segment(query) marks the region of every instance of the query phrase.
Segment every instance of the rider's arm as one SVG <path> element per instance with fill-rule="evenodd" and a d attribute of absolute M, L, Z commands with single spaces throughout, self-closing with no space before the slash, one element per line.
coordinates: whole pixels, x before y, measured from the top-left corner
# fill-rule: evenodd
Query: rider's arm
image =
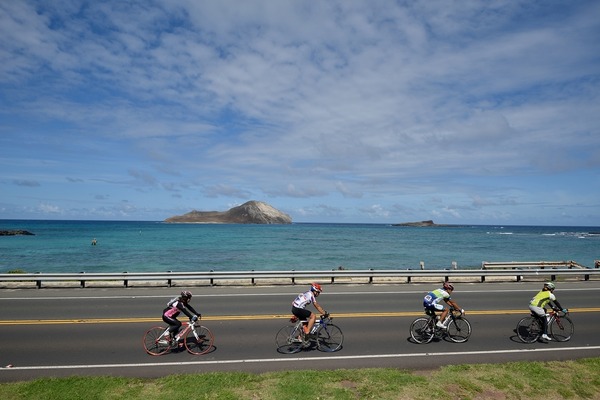
<path fill-rule="evenodd" d="M 556 299 L 552 301 L 553 308 L 555 309 L 564 310 L 563 308 L 557 300 Z"/>
<path fill-rule="evenodd" d="M 325 310 L 318 304 L 316 300 L 314 301 L 313 302 L 313 303 L 316 309 L 322 314 L 326 314 Z"/>
<path fill-rule="evenodd" d="M 450 299 L 447 299 L 446 302 L 447 304 L 457 310 L 459 310 L 461 309 L 459 305 L 454 301 Z"/>
<path fill-rule="evenodd" d="M 185 306 L 180 302 L 177 304 L 177 308 L 181 311 L 190 319 L 192 319 L 194 315 L 194 314 L 191 313 L 188 308 L 192 308 L 188 305 L 187 307 Z"/>
<path fill-rule="evenodd" d="M 187 306 L 187 308 L 194 314 L 191 316 L 196 315 L 200 318 L 201 316 L 201 314 L 196 311 L 189 303 Z"/>

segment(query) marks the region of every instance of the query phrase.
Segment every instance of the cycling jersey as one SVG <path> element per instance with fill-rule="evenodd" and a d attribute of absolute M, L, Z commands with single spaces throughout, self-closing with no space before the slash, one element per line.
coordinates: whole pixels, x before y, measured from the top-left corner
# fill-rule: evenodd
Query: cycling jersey
<path fill-rule="evenodd" d="M 182 312 L 191 319 L 193 316 L 198 314 L 190 304 L 185 304 L 177 299 L 174 299 L 169 302 L 167 306 L 163 311 L 163 315 L 168 318 L 172 319 L 176 318 Z M 194 313 L 192 315 L 188 309 Z"/>
<path fill-rule="evenodd" d="M 299 294 L 293 302 L 292 304 L 294 308 L 295 307 L 303 309 L 309 304 L 313 303 L 315 301 L 315 297 L 312 291 L 309 290 L 309 291 Z"/>
<path fill-rule="evenodd" d="M 437 306 L 440 301 L 444 300 L 446 301 L 451 299 L 450 294 L 442 288 L 440 288 L 428 293 L 424 298 L 423 303 L 424 307 L 432 307 L 439 308 L 435 306 Z"/>
<path fill-rule="evenodd" d="M 536 307 L 543 308 L 550 302 L 556 302 L 556 298 L 554 294 L 550 291 L 542 290 L 533 297 L 530 302 L 530 306 Z"/>

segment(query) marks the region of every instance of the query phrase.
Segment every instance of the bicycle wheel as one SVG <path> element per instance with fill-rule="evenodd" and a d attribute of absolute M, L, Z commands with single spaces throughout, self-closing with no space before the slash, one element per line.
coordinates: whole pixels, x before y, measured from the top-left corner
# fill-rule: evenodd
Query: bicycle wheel
<path fill-rule="evenodd" d="M 472 330 L 471 325 L 467 319 L 461 317 L 457 317 L 450 321 L 447 328 L 447 333 L 450 340 L 457 343 L 461 343 L 465 342 L 469 339 Z"/>
<path fill-rule="evenodd" d="M 522 318 L 517 324 L 516 331 L 517 335 L 522 342 L 527 343 L 532 343 L 538 340 L 542 333 L 543 329 L 538 319 L 532 316 Z"/>
<path fill-rule="evenodd" d="M 340 350 L 342 346 L 344 337 L 341 330 L 337 325 L 329 324 L 324 327 L 320 328 L 317 333 L 317 347 L 320 351 L 329 352 L 334 352 Z"/>
<path fill-rule="evenodd" d="M 435 334 L 435 330 L 433 324 L 433 320 L 429 318 L 422 317 L 414 320 L 410 327 L 410 333 L 413 340 L 417 343 L 423 344 L 431 342 Z"/>
<path fill-rule="evenodd" d="M 170 350 L 171 346 L 169 342 L 162 337 L 166 329 L 165 327 L 153 327 L 146 332 L 143 338 L 143 345 L 146 352 L 151 355 L 156 356 L 164 354 Z"/>
<path fill-rule="evenodd" d="M 571 319 L 566 316 L 564 316 L 559 319 L 554 318 L 551 323 L 549 328 L 551 336 L 558 342 L 564 342 L 569 340 L 574 332 L 574 325 Z"/>
<path fill-rule="evenodd" d="M 203 326 L 196 326 L 194 331 L 193 329 L 189 329 L 184 340 L 185 347 L 189 353 L 196 355 L 201 355 L 206 353 L 210 351 L 213 347 L 214 337 L 211 331 L 207 327 Z"/>
<path fill-rule="evenodd" d="M 303 329 L 298 327 L 298 325 L 292 325 L 281 328 L 276 335 L 277 351 L 281 353 L 287 354 L 291 354 L 299 352 L 303 347 L 303 342 L 302 342 L 300 329 Z"/>

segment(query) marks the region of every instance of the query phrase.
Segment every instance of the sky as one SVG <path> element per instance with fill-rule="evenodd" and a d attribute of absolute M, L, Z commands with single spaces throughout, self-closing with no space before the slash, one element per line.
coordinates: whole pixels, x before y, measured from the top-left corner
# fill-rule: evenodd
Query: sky
<path fill-rule="evenodd" d="M 263 201 L 290 215 L 294 222 L 395 223 L 427 220 L 447 224 L 600 226 L 600 1 L 387 0 L 218 0 L 60 1 L 0 0 L 0 219 L 101 220 L 159 221 L 192 211 L 224 211 L 250 200 Z"/>

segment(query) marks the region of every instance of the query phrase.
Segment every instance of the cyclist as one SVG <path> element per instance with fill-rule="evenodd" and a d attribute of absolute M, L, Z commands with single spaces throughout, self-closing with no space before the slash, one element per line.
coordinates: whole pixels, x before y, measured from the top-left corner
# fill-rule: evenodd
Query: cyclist
<path fill-rule="evenodd" d="M 162 319 L 169 325 L 170 339 L 179 339 L 176 336 L 180 329 L 182 324 L 177 318 L 180 313 L 182 312 L 189 318 L 191 322 L 194 322 L 201 318 L 201 314 L 196 311 L 189 303 L 192 297 L 192 292 L 185 290 L 181 292 L 179 297 L 174 298 L 168 302 L 167 306 L 163 311 Z"/>
<path fill-rule="evenodd" d="M 460 309 L 462 314 L 464 311 L 456 302 L 452 300 L 450 296 L 454 289 L 453 285 L 448 282 L 444 282 L 443 287 L 430 292 L 424 297 L 423 304 L 426 310 L 434 311 L 442 311 L 440 318 L 436 323 L 436 326 L 445 330 L 446 327 L 443 323 L 449 311 L 441 302 L 443 300 L 450 306 L 458 310 Z"/>
<path fill-rule="evenodd" d="M 309 334 L 315 323 L 316 319 L 316 315 L 305 308 L 307 305 L 312 303 L 314 306 L 321 314 L 326 315 L 327 313 L 318 303 L 316 299 L 322 291 L 321 286 L 317 283 L 312 283 L 310 290 L 299 294 L 293 302 L 292 305 L 292 313 L 301 320 L 306 320 L 308 321 L 304 328 L 305 334 Z"/>
<path fill-rule="evenodd" d="M 555 284 L 552 282 L 545 282 L 541 291 L 536 294 L 530 301 L 529 308 L 534 315 L 542 322 L 543 328 L 543 333 L 541 339 L 549 341 L 553 339 L 547 334 L 548 326 L 548 320 L 545 307 L 549 304 L 551 305 L 553 309 L 560 309 L 566 313 L 567 309 L 563 309 L 553 293 L 555 289 Z"/>

